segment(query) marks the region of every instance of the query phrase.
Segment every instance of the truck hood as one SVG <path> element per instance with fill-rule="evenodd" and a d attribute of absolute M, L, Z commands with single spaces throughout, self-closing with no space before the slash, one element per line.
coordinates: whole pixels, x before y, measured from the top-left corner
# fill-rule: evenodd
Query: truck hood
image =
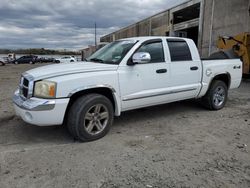
<path fill-rule="evenodd" d="M 34 77 L 35 80 L 42 79 L 59 76 L 71 74 L 89 72 L 108 71 L 112 71 L 117 70 L 118 66 L 119 65 L 105 64 L 89 62 L 77 62 L 75 63 L 62 63 L 58 64 L 50 65 L 45 66 L 29 70 L 24 73 L 26 73 Z"/>

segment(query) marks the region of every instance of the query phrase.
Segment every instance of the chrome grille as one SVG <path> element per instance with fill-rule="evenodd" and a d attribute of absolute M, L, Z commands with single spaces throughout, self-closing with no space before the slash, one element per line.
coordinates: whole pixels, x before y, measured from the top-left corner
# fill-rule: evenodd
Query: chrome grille
<path fill-rule="evenodd" d="M 19 86 L 19 92 L 22 97 L 26 98 L 30 98 L 32 96 L 33 84 L 33 78 L 31 76 L 27 75 L 28 76 L 22 75 Z"/>
<path fill-rule="evenodd" d="M 29 79 L 28 81 L 25 77 L 23 80 L 22 91 L 22 93 L 25 98 L 28 98 L 29 82 Z"/>
<path fill-rule="evenodd" d="M 24 78 L 23 83 L 24 86 L 28 87 L 29 85 L 29 80 L 26 78 Z"/>

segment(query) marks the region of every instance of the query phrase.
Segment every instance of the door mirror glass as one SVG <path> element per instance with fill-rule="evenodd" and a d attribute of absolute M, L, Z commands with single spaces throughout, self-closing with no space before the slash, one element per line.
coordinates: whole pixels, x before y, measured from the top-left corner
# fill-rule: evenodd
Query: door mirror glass
<path fill-rule="evenodd" d="M 132 58 L 132 61 L 134 64 L 139 63 L 147 63 L 151 61 L 151 55 L 147 52 L 138 52 L 134 54 Z"/>

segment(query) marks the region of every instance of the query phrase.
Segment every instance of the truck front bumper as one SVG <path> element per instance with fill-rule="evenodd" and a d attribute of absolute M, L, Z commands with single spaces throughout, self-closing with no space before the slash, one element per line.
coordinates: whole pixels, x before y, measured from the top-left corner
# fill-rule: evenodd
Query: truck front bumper
<path fill-rule="evenodd" d="M 63 99 L 42 99 L 33 97 L 29 99 L 25 99 L 20 96 L 18 91 L 16 91 L 12 99 L 13 99 L 14 106 L 15 110 L 17 116 L 19 116 L 26 122 L 30 124 L 41 126 L 57 125 L 61 125 L 63 122 L 65 114 L 66 109 L 69 102 L 69 98 Z"/>

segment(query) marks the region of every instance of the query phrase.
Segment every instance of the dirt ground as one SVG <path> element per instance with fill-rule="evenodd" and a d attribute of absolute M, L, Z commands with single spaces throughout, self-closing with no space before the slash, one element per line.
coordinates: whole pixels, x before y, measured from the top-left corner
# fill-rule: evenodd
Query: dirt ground
<path fill-rule="evenodd" d="M 64 128 L 59 126 L 53 127 L 40 127 L 29 125 L 14 115 L 11 99 L 12 95 L 18 84 L 20 75 L 23 71 L 42 65 L 7 65 L 0 68 L 0 188 L 17 187 L 27 188 L 40 187 L 66 187 L 96 188 L 115 187 L 157 187 L 161 188 L 178 187 L 250 187 L 250 80 L 244 80 L 240 88 L 229 92 L 229 99 L 225 108 L 219 111 L 208 111 L 194 101 L 186 101 L 142 109 L 123 113 L 121 117 L 116 118 L 109 134 L 100 140 L 88 143 L 80 143 L 73 140 Z"/>

